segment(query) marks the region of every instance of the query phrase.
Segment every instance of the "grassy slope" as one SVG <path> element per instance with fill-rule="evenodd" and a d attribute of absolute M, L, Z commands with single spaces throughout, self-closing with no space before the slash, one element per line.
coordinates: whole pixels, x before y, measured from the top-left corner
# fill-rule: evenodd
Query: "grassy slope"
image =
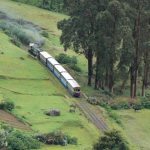
<path fill-rule="evenodd" d="M 116 113 L 120 115 L 122 123 L 124 128 L 124 132 L 125 132 L 129 139 L 135 146 L 134 150 L 149 150 L 150 148 L 150 141 L 149 143 L 150 137 L 150 110 L 144 110 L 137 112 L 136 112 L 133 110 L 123 110 L 121 111 L 116 111 Z"/>
<path fill-rule="evenodd" d="M 15 108 L 14 113 L 24 118 L 31 124 L 34 131 L 45 132 L 49 132 L 58 129 L 63 131 L 70 135 L 75 136 L 79 138 L 79 145 L 75 146 L 68 146 L 63 149 L 83 149 L 91 146 L 98 136 L 97 131 L 94 126 L 90 123 L 80 114 L 79 110 L 74 114 L 69 113 L 69 105 L 75 100 L 71 98 L 66 98 L 63 96 L 68 95 L 66 91 L 56 78 L 37 61 L 29 57 L 26 52 L 22 50 L 11 44 L 9 38 L 4 34 L 0 31 L 0 51 L 5 53 L 0 55 L 0 75 L 14 77 L 17 79 L 6 79 L 0 78 L 0 90 L 4 97 L 8 98 L 13 101 L 16 105 L 16 110 Z M 43 114 L 44 110 L 52 109 L 50 108 L 57 108 L 61 110 L 62 115 L 56 118 L 48 117 Z M 48 149 L 60 149 L 60 147 L 48 147 Z M 22 57 L 26 60 L 21 60 L 20 57 Z M 36 80 L 30 80 L 31 78 L 38 79 Z M 26 79 L 20 79 L 24 77 Z M 48 80 L 42 80 L 44 79 L 50 79 Z"/>
<path fill-rule="evenodd" d="M 0 3 L 0 8 L 4 10 L 4 12 L 8 10 L 5 8 L 9 8 L 9 11 L 12 12 L 13 16 L 18 17 L 16 16 L 21 16 L 25 19 L 31 21 L 40 26 L 48 30 L 50 35 L 50 37 L 47 41 L 45 47 L 46 50 L 50 52 L 54 56 L 63 51 L 62 47 L 60 46 L 59 39 L 60 32 L 58 31 L 56 26 L 57 22 L 58 21 L 63 18 L 67 18 L 66 16 L 59 14 L 40 9 L 35 7 L 29 6 L 22 4 L 17 4 L 8 0 L 1 0 Z M 149 137 L 150 139 L 149 119 L 148 119 L 150 111 L 149 110 L 136 113 L 133 113 L 135 112 L 128 110 L 130 111 L 116 111 L 117 114 L 121 116 L 120 118 L 123 124 L 124 124 L 123 129 L 119 127 L 110 119 L 107 119 L 110 121 L 108 121 L 112 127 L 113 128 L 118 128 L 124 132 L 125 137 L 128 137 L 129 141 L 131 141 L 133 148 L 131 149 L 137 150 L 141 148 L 139 147 L 145 147 L 143 148 L 147 150 L 150 148 L 150 144 L 148 142 Z M 78 59 L 80 60 L 79 63 L 83 71 L 83 76 L 78 76 L 76 77 L 80 80 L 78 81 L 85 80 L 85 75 L 87 71 L 86 67 L 85 66 L 87 62 L 86 61 L 83 57 L 84 56 L 79 56 Z M 84 86 L 87 82 L 81 82 L 84 88 L 87 92 L 92 93 L 90 88 L 87 88 L 87 86 Z M 20 95 L 16 98 L 19 106 L 19 101 L 21 96 L 23 95 Z M 72 51 L 68 51 L 70 56 L 71 55 L 76 55 Z M 25 114 L 30 121 L 30 115 Z M 41 126 L 42 129 L 42 125 L 33 125 L 33 127 L 36 126 Z M 76 130 L 71 130 L 71 132 L 76 132 Z M 30 109 L 32 108 L 28 108 L 29 113 L 31 111 Z M 32 98 L 31 94 L 28 98 Z M 22 111 L 16 110 L 20 113 Z M 37 129 L 38 131 L 38 127 L 34 127 Z M 25 90 L 23 87 L 23 91 Z M 28 88 L 26 89 L 30 91 Z M 40 110 L 39 112 L 36 112 L 39 114 Z M 23 111 L 22 113 L 24 116 Z M 86 141 L 85 139 L 84 142 Z"/>

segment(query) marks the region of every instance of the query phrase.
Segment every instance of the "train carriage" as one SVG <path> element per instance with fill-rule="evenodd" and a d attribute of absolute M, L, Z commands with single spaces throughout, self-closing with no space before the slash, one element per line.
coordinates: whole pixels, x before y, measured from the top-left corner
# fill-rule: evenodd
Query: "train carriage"
<path fill-rule="evenodd" d="M 67 84 L 68 89 L 71 94 L 76 97 L 80 97 L 80 85 L 74 80 L 67 80 L 68 83 Z"/>
<path fill-rule="evenodd" d="M 73 80 L 72 76 L 67 72 L 63 72 L 62 74 L 61 72 L 61 76 L 60 79 L 63 85 L 67 88 L 68 88 L 67 85 L 68 81 L 66 80 Z"/>
<path fill-rule="evenodd" d="M 47 61 L 47 67 L 53 72 L 54 71 L 54 67 L 55 65 L 59 65 L 59 63 L 53 58 L 49 58 Z"/>
<path fill-rule="evenodd" d="M 68 72 L 60 65 L 55 65 L 54 67 L 54 71 L 53 71 L 55 76 L 60 79 L 61 73 L 66 72 Z"/>
<path fill-rule="evenodd" d="M 41 62 L 45 65 L 47 65 L 47 60 L 48 58 L 52 58 L 52 56 L 48 53 L 44 51 L 40 52 L 39 58 Z"/>

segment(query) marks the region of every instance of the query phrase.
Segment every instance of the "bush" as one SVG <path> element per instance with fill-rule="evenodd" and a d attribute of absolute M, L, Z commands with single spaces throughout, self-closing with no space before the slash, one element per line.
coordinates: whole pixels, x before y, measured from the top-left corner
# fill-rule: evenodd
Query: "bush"
<path fill-rule="evenodd" d="M 11 111 L 12 111 L 12 108 L 13 110 L 15 106 L 13 102 L 5 101 L 1 103 L 0 104 L 0 109 Z"/>
<path fill-rule="evenodd" d="M 34 149 L 38 149 L 40 146 L 39 142 L 34 139 L 33 138 L 33 137 L 25 135 L 18 131 L 13 131 L 15 132 L 11 132 L 8 136 L 7 138 L 8 144 L 8 150 L 25 150 Z"/>
<path fill-rule="evenodd" d="M 49 36 L 48 32 L 44 30 L 45 31 L 42 31 L 41 35 L 47 38 L 49 38 Z"/>
<path fill-rule="evenodd" d="M 81 72 L 81 68 L 77 66 L 77 60 L 76 56 L 73 56 L 71 57 L 63 53 L 59 54 L 57 57 L 56 55 L 56 59 L 59 63 L 66 64 L 73 70 L 77 72 Z"/>
<path fill-rule="evenodd" d="M 71 65 L 68 66 L 73 70 L 77 72 L 81 72 L 81 68 L 76 65 L 71 64 Z"/>
<path fill-rule="evenodd" d="M 119 109 L 130 109 L 131 107 L 129 101 L 126 99 L 120 98 L 122 99 L 116 99 L 111 101 L 110 104 L 111 108 L 116 110 Z"/>
<path fill-rule="evenodd" d="M 75 137 L 71 137 L 67 135 L 66 135 L 60 131 L 55 131 L 57 132 L 53 132 L 46 134 L 37 135 L 36 138 L 37 139 L 41 142 L 46 144 L 50 145 L 54 144 L 52 145 L 60 145 L 64 146 L 68 144 L 71 144 L 76 145 L 77 143 L 77 138 Z"/>
<path fill-rule="evenodd" d="M 124 140 L 120 133 L 121 132 L 119 132 L 115 130 L 114 131 L 108 132 L 105 133 L 104 136 L 103 136 L 99 139 L 98 143 L 97 143 L 93 146 L 93 150 L 129 150 L 129 148 L 126 141 Z"/>
<path fill-rule="evenodd" d="M 6 142 L 7 136 L 7 132 L 6 134 L 5 130 L 0 130 L 0 148 L 2 148 L 6 146 L 7 144 L 7 140 Z"/>
<path fill-rule="evenodd" d="M 69 64 L 72 63 L 72 60 L 71 60 L 72 58 L 69 56 L 63 53 L 59 54 L 58 56 L 56 56 L 56 59 L 59 63 L 62 63 L 62 64 Z M 75 62 L 75 65 L 77 62 Z M 75 59 L 73 58 L 73 59 Z"/>
<path fill-rule="evenodd" d="M 68 134 L 67 137 L 68 144 L 75 145 L 77 145 L 78 139 L 75 137 L 70 137 Z"/>

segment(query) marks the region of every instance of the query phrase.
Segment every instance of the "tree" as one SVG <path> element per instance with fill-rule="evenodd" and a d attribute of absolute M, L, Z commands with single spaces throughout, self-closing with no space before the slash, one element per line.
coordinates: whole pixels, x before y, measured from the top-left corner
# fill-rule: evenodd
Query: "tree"
<path fill-rule="evenodd" d="M 137 90 L 137 86 L 138 70 L 140 65 L 142 61 L 142 57 L 143 53 L 142 48 L 141 50 L 143 44 L 142 43 L 141 38 L 142 40 L 142 28 L 143 30 L 142 24 L 144 24 L 144 22 L 143 18 L 145 17 L 145 12 L 146 14 L 149 10 L 150 5 L 150 1 L 148 0 L 135 0 L 129 1 L 131 0 L 128 0 L 124 1 L 125 5 L 124 4 L 126 11 L 127 15 L 130 19 L 130 23 L 132 31 L 132 34 L 134 42 L 133 57 L 130 68 L 130 94 L 131 98 L 135 98 L 136 96 Z"/>
<path fill-rule="evenodd" d="M 122 137 L 118 131 L 114 130 L 115 131 L 107 132 L 103 135 L 105 136 L 103 136 L 99 139 L 98 143 L 93 146 L 93 150 L 129 150 L 129 149 L 126 142 Z"/>
<path fill-rule="evenodd" d="M 96 17 L 98 9 L 97 5 L 97 1 L 88 0 L 86 1 L 79 0 L 71 2 L 68 8 L 70 16 L 70 18 L 66 20 L 66 19 L 58 23 L 58 28 L 63 31 L 62 32 L 61 38 L 61 42 L 64 46 L 65 51 L 66 50 L 71 47 L 73 47 L 74 50 L 79 53 L 83 53 L 88 60 L 88 85 L 92 86 L 91 85 L 92 81 L 93 69 L 93 57 L 95 52 L 96 46 L 96 36 L 95 36 L 97 31 L 96 28 Z"/>
<path fill-rule="evenodd" d="M 127 19 L 125 15 L 124 9 L 122 5 L 119 1 L 115 0 L 111 0 L 113 1 L 105 2 L 106 6 L 104 10 L 98 13 L 97 18 L 98 30 L 97 28 L 98 35 L 97 33 L 98 46 L 96 55 L 97 59 L 96 68 L 96 73 L 95 88 L 99 87 L 99 82 L 101 83 L 100 85 L 103 89 L 104 81 L 105 79 L 105 84 L 109 89 L 110 92 L 113 92 L 113 90 L 118 70 L 125 64 L 121 63 L 119 64 L 120 68 L 117 67 L 117 65 L 121 60 L 122 62 L 122 56 L 125 51 L 121 51 L 121 49 L 127 50 L 127 48 L 125 48 L 125 44 L 128 44 L 127 35 L 129 38 L 129 32 L 125 33 L 127 29 L 130 31 L 126 21 Z"/>

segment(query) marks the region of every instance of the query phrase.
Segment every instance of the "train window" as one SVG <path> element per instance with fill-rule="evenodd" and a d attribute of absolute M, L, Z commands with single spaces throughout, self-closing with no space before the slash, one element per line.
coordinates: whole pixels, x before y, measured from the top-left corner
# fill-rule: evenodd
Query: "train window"
<path fill-rule="evenodd" d="M 79 92 L 81 90 L 77 88 L 73 90 Z"/>

